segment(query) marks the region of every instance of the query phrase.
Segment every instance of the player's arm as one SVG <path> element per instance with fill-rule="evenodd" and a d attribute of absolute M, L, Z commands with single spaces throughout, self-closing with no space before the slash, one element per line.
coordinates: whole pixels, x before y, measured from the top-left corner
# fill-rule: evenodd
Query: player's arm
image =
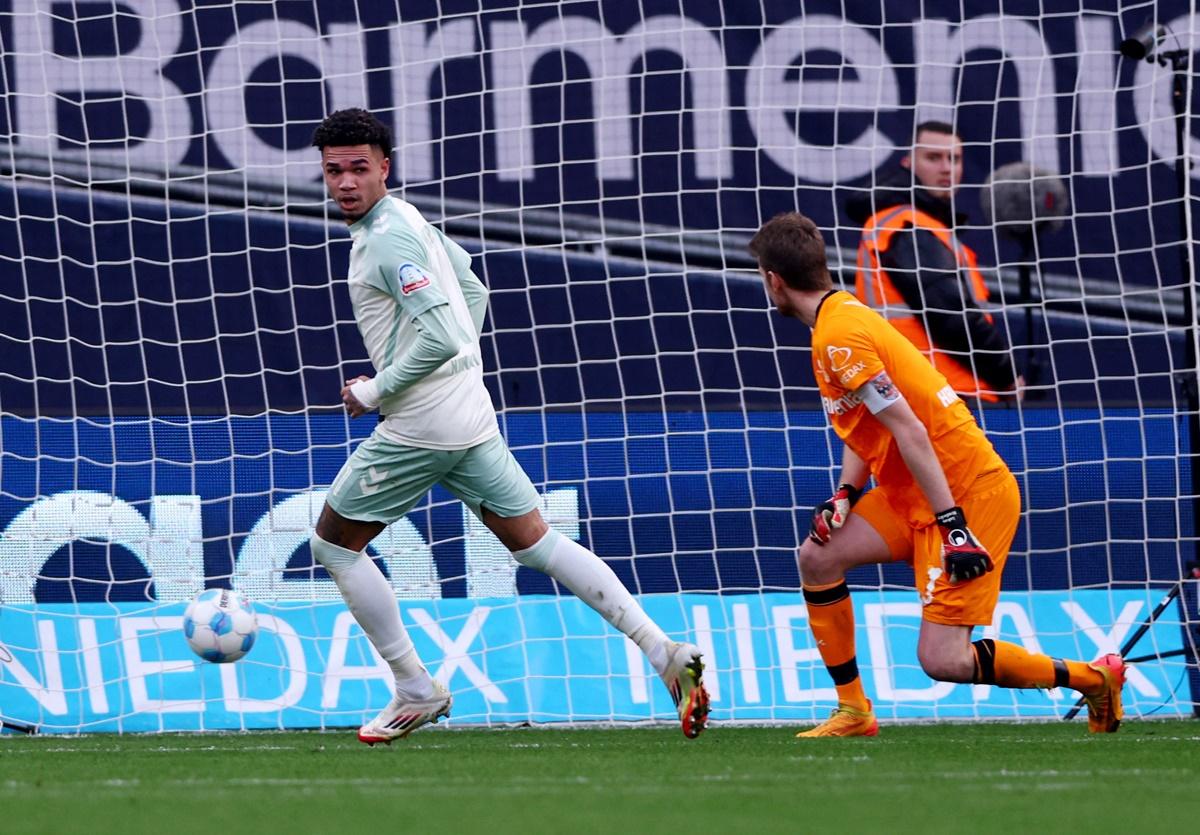
<path fill-rule="evenodd" d="M 858 390 L 864 404 L 892 435 L 904 461 L 935 513 L 935 518 L 942 534 L 944 566 L 951 584 L 962 582 L 992 571 L 993 565 L 990 556 L 969 529 L 962 509 L 956 505 L 946 477 L 926 429 L 884 370 L 877 374 Z"/>
<path fill-rule="evenodd" d="M 456 276 L 474 323 L 476 335 L 481 335 L 487 309 L 488 291 L 486 287 L 471 269 L 471 256 L 456 242 L 444 235 L 441 230 L 437 230 L 438 234 L 454 268 Z"/>
<path fill-rule="evenodd" d="M 472 319 L 477 337 L 482 334 L 483 326 L 487 310 L 488 292 L 486 287 L 468 266 L 464 271 L 455 271 Z"/>
<path fill-rule="evenodd" d="M 932 508 L 945 508 L 954 506 L 955 502 L 944 473 L 926 429 L 901 394 L 889 381 L 893 396 L 875 416 L 891 433 L 908 468 Z M 880 377 L 886 377 L 886 371 L 865 385 L 875 387 Z"/>
<path fill-rule="evenodd" d="M 361 377 L 346 384 L 342 391 L 342 400 L 353 417 L 378 407 L 384 399 L 396 395 L 430 374 L 458 353 L 464 345 L 446 297 L 430 278 L 429 258 L 423 243 L 414 235 L 402 235 L 388 239 L 390 250 L 371 280 L 373 286 L 393 297 L 416 331 L 417 337 L 409 349 L 393 357 L 388 367 L 380 369 L 374 378 Z"/>
<path fill-rule="evenodd" d="M 848 446 L 844 446 L 841 477 L 838 487 L 831 497 L 814 508 L 811 516 L 809 538 L 818 545 L 823 545 L 829 541 L 834 530 L 843 526 L 851 510 L 862 494 L 862 488 L 869 476 L 869 469 L 865 462 Z"/>
<path fill-rule="evenodd" d="M 343 400 L 352 416 L 357 416 L 377 408 L 383 399 L 396 395 L 427 376 L 457 355 L 463 346 L 461 341 L 455 334 L 456 328 L 447 303 L 441 303 L 424 311 L 412 320 L 418 336 L 411 348 L 395 358 L 391 365 L 381 371 L 373 378 L 360 377 L 355 381 L 347 381 L 347 385 L 342 391 Z"/>
<path fill-rule="evenodd" d="M 869 469 L 865 461 L 848 446 L 843 446 L 842 470 L 839 484 L 851 486 L 860 492 L 865 484 L 869 476 Z"/>

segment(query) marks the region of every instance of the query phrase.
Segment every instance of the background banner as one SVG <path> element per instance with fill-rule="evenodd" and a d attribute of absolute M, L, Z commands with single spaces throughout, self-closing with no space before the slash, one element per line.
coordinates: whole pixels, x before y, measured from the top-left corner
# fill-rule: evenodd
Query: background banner
<path fill-rule="evenodd" d="M 183 605 L 130 604 L 7 606 L 0 615 L 0 711 L 6 721 L 38 726 L 43 732 L 130 731 L 357 726 L 388 701 L 391 677 L 341 603 L 258 605 L 260 635 L 252 653 L 236 664 L 212 665 L 189 651 L 180 628 Z M 455 692 L 452 724 L 669 719 L 675 715 L 667 692 L 636 648 L 575 598 L 537 597 L 402 602 L 402 616 L 428 669 Z M 715 720 L 804 721 L 822 717 L 837 698 L 809 634 L 803 602 L 795 593 L 743 595 L 651 595 L 641 601 L 668 633 L 696 641 L 705 651 Z M 1019 691 L 930 681 L 915 662 L 921 605 L 912 593 L 859 591 L 854 594 L 859 664 L 881 719 L 981 717 L 1048 718 L 1062 715 L 1076 698 L 1071 690 Z M 1056 656 L 1088 659 L 1116 649 L 1162 596 L 1151 590 L 1008 593 L 1002 595 L 994 626 L 983 631 Z M 1125 690 L 1127 709 L 1134 716 L 1187 715 L 1191 710 L 1183 661 L 1168 657 L 1132 667 Z M 1177 624 L 1158 623 L 1143 637 L 1137 651 L 1167 653 L 1182 646 Z"/>

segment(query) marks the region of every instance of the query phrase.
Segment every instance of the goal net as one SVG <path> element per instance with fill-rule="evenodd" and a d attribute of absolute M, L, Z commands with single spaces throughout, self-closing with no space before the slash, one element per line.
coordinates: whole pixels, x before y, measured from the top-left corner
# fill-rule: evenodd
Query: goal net
<path fill-rule="evenodd" d="M 482 344 L 487 382 L 509 444 L 543 495 L 547 521 L 605 558 L 667 632 L 702 646 L 716 720 L 798 723 L 823 718 L 836 696 L 808 629 L 795 558 L 812 506 L 831 494 L 842 455 L 815 388 L 806 328 L 771 311 L 745 243 L 767 217 L 798 208 L 823 228 L 836 280 L 853 289 L 860 229 L 846 208 L 896 177 L 920 121 L 950 121 L 964 142 L 964 184 L 955 197 L 956 239 L 976 250 L 1023 392 L 975 410 L 1020 482 L 1025 510 L 1006 568 L 995 623 L 978 631 L 1061 657 L 1088 659 L 1136 640 L 1125 700 L 1132 717 L 1190 715 L 1197 706 L 1194 446 L 1198 427 L 1193 285 L 1189 272 L 1193 179 L 1178 176 L 1177 124 L 1192 156 L 1190 74 L 1177 68 L 1194 47 L 1198 20 L 1192 3 L 1046 5 L 1043 13 L 997 14 L 992 3 L 797 4 L 786 2 L 393 3 L 9 2 L 0 13 L 0 712 L 5 728 L 67 732 L 356 726 L 387 702 L 390 678 L 306 546 L 327 489 L 347 456 L 376 424 L 340 409 L 342 380 L 371 371 L 346 295 L 349 236 L 322 190 L 311 130 L 331 110 L 365 105 L 396 131 L 392 187 L 469 250 L 492 296 Z M 669 696 L 632 644 L 544 576 L 518 566 L 479 521 L 440 488 L 371 543 L 423 660 L 455 692 L 454 724 L 670 720 Z M 910 568 L 901 564 L 851 572 L 859 666 L 881 719 L 1057 718 L 1075 694 L 931 682 L 915 660 L 921 605 Z M 211 665 L 190 654 L 179 625 L 186 602 L 208 587 L 238 588 L 256 604 L 260 633 L 252 653 L 235 664 Z M 1024 243 L 986 220 L 979 193 L 995 169 L 1022 160 L 1033 166 L 1030 194 L 1061 183 L 1064 213 Z M 1117 46 L 1154 15 L 1165 28 L 1149 61 L 1122 57 Z"/>

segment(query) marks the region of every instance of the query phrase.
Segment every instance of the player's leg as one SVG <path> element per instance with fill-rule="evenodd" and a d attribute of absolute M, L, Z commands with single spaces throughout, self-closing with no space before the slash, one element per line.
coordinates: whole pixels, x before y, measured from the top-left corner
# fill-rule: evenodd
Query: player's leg
<path fill-rule="evenodd" d="M 520 564 L 542 571 L 555 579 L 632 640 L 643 651 L 658 674 L 663 678 L 679 708 L 685 734 L 693 738 L 703 730 L 708 712 L 708 696 L 703 687 L 700 651 L 695 645 L 671 641 L 633 597 L 609 566 L 591 551 L 549 527 L 540 514 L 540 496 L 501 438 L 496 438 L 472 448 L 460 464 L 442 478 L 442 483 L 470 507 Z"/>
<path fill-rule="evenodd" d="M 484 523 L 510 551 L 519 563 L 546 573 L 571 591 L 640 647 L 660 673 L 665 668 L 667 661 L 664 649 L 666 635 L 648 616 L 605 562 L 585 547 L 553 530 L 546 524 L 537 508 L 515 517 L 505 517 L 484 505 L 481 517 Z"/>
<path fill-rule="evenodd" d="M 1015 689 L 1069 687 L 1079 691 L 1086 697 L 1089 709 L 1089 729 L 1093 732 L 1113 732 L 1118 729 L 1122 715 L 1120 692 L 1125 676 L 1125 664 L 1119 655 L 1110 654 L 1090 663 L 1029 652 L 1019 644 L 986 638 L 971 642 L 972 626 L 941 624 L 923 620 L 918 646 L 918 658 L 925 672 L 936 680 L 964 683 L 989 684 Z"/>
<path fill-rule="evenodd" d="M 1088 698 L 1090 731 L 1111 732 L 1118 728 L 1121 718 L 1120 690 L 1124 682 L 1125 665 L 1118 655 L 1107 655 L 1091 663 L 1030 652 L 1019 644 L 988 638 L 970 642 L 972 627 L 990 623 L 999 594 L 1001 576 L 1020 514 L 1020 498 L 1015 480 L 1009 473 L 990 478 L 962 504 L 973 533 L 990 554 L 996 569 L 988 574 L 952 587 L 940 572 L 940 534 L 934 529 L 923 530 L 916 535 L 914 565 L 920 585 L 922 576 L 930 579 L 922 591 L 923 619 L 918 645 L 918 658 L 927 674 L 936 680 L 989 684 L 1016 689 L 1070 687 Z"/>
<path fill-rule="evenodd" d="M 392 586 L 364 551 L 371 540 L 391 522 L 401 517 L 428 491 L 449 453 L 402 446 L 374 437 L 361 444 L 344 466 L 330 490 L 310 544 L 314 559 L 326 568 L 360 627 L 395 675 L 395 695 L 387 707 L 360 729 L 359 739 L 370 744 L 390 741 L 450 713 L 451 694 L 427 673 L 402 622 Z"/>
<path fill-rule="evenodd" d="M 813 728 L 800 733 L 797 737 L 850 736 L 875 735 L 878 728 L 870 701 L 865 693 L 857 665 L 854 615 L 845 572 L 858 565 L 886 562 L 902 557 L 907 547 L 906 526 L 900 525 L 881 492 L 876 489 L 864 495 L 841 528 L 835 531 L 829 542 L 820 545 L 806 538 L 799 548 L 798 561 L 809 624 L 819 651 L 838 693 L 838 705 L 829 719 Z"/>
<path fill-rule="evenodd" d="M 392 668 L 398 689 L 408 692 L 428 690 L 428 676 L 401 621 L 392 586 L 365 551 L 366 545 L 386 526 L 380 522 L 367 522 L 345 518 L 325 504 L 310 545 L 315 560 L 325 567 L 337 585 L 350 611 L 381 657 Z"/>

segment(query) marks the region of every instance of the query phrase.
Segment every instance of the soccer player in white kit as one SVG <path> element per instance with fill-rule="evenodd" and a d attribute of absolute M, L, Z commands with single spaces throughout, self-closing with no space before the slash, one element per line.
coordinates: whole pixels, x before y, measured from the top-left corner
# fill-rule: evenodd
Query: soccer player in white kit
<path fill-rule="evenodd" d="M 523 565 L 540 570 L 561 583 L 637 644 L 666 684 L 678 708 L 683 734 L 694 739 L 706 726 L 710 702 L 702 682 L 702 657 L 696 645 L 672 641 L 648 616 L 608 566 L 595 554 L 549 527 L 540 515 L 540 496 L 505 444 L 482 375 L 479 339 L 486 311 L 487 290 L 470 268 L 470 255 L 426 221 L 412 205 L 386 193 L 392 146 L 391 130 L 364 109 L 352 108 L 330 114 L 315 131 L 312 144 L 320 150 L 325 184 L 347 221 L 352 236 L 349 287 L 355 318 L 377 375 L 348 380 L 340 395 L 351 417 L 378 409 L 383 417 L 369 438 L 357 447 L 334 480 L 310 543 L 313 557 L 328 570 L 361 628 L 395 674 L 395 695 L 387 706 L 358 731 L 361 742 L 388 742 L 451 713 L 452 696 L 423 666 L 402 622 L 390 584 L 364 550 L 377 534 L 412 508 L 435 483 L 440 483 L 467 505 Z"/>

